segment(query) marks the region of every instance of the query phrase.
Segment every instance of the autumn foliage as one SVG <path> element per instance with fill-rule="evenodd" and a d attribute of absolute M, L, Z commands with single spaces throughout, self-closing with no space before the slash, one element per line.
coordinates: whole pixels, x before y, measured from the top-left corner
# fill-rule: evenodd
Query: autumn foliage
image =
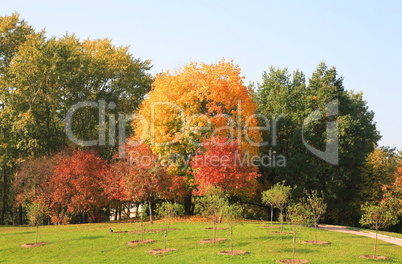
<path fill-rule="evenodd" d="M 44 199 L 49 203 L 51 211 L 51 217 L 53 222 L 58 222 L 65 223 L 69 221 L 74 214 L 87 213 L 94 218 L 98 210 L 108 204 L 108 196 L 105 194 L 103 186 L 104 180 L 106 178 L 107 168 L 106 162 L 103 160 L 92 151 L 73 151 L 72 155 L 63 157 L 59 159 L 53 177 L 49 180 L 50 192 L 44 195 Z"/>
<path fill-rule="evenodd" d="M 237 142 L 243 150 L 247 149 L 255 153 L 258 149 L 252 146 L 251 142 L 261 142 L 260 132 L 256 130 L 245 130 L 246 126 L 257 126 L 257 121 L 253 116 L 257 108 L 250 96 L 251 91 L 243 83 L 243 78 L 240 74 L 240 68 L 232 63 L 223 60 L 215 64 L 191 63 L 174 72 L 167 71 L 156 76 L 152 90 L 142 104 L 139 113 L 142 118 L 135 117 L 135 123 L 136 136 L 151 145 L 153 151 L 168 165 L 167 171 L 177 175 L 186 175 L 186 162 L 195 155 L 201 142 L 215 136 L 230 138 Z M 176 155 L 177 159 L 172 159 L 172 155 Z"/>
<path fill-rule="evenodd" d="M 214 138 L 214 140 L 205 143 L 205 149 L 195 156 L 191 162 L 191 166 L 194 171 L 194 178 L 197 188 L 193 193 L 197 195 L 204 195 L 212 187 L 218 187 L 229 195 L 244 194 L 250 195 L 255 191 L 256 183 L 256 178 L 260 176 L 257 167 L 250 163 L 248 163 L 248 157 L 243 154 L 240 147 L 238 145 L 231 143 L 226 138 Z"/>

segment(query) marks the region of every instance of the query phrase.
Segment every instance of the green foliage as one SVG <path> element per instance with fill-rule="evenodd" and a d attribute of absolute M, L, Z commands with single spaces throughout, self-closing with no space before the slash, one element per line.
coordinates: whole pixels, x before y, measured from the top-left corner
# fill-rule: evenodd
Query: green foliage
<path fill-rule="evenodd" d="M 312 218 L 312 213 L 309 209 L 308 205 L 304 203 L 301 202 L 287 206 L 287 216 L 290 222 L 291 222 L 293 234 L 292 247 L 292 258 L 294 261 L 295 257 L 295 250 L 297 235 L 297 231 L 300 227 L 302 225 L 309 225 L 313 223 Z"/>
<path fill-rule="evenodd" d="M 325 193 L 321 192 L 321 197 L 319 196 L 317 191 L 313 189 L 310 193 L 305 190 L 306 191 L 304 191 L 307 197 L 304 200 L 304 204 L 306 208 L 310 213 L 311 220 L 315 227 L 314 240 L 317 241 L 317 226 L 318 222 L 323 215 L 324 215 L 326 211 L 327 205 L 324 201 L 324 194 Z"/>
<path fill-rule="evenodd" d="M 386 228 L 399 222 L 396 214 L 389 208 L 386 203 L 381 203 L 377 205 L 371 204 L 365 203 L 367 204 L 362 205 L 361 209 L 363 213 L 359 223 L 362 225 L 368 226 L 376 231 L 376 234 L 374 248 L 373 258 L 375 258 L 377 251 L 377 234 L 379 229 Z"/>
<path fill-rule="evenodd" d="M 27 215 L 30 225 L 36 226 L 36 244 L 38 241 L 38 226 L 43 223 L 44 219 L 48 214 L 48 209 L 42 202 L 36 201 L 28 206 L 27 207 Z"/>
<path fill-rule="evenodd" d="M 30 225 L 35 226 L 37 226 L 43 223 L 44 219 L 48 214 L 48 210 L 46 206 L 41 202 L 33 202 L 33 203 L 27 206 L 27 215 Z"/>
<path fill-rule="evenodd" d="M 361 209 L 363 213 L 361 218 L 360 220 L 360 224 L 363 225 L 367 226 L 374 230 L 383 229 L 395 224 L 398 222 L 397 217 L 393 212 L 393 211 L 388 208 L 382 203 L 378 205 L 368 204 L 362 205 Z"/>
<path fill-rule="evenodd" d="M 230 228 L 230 246 L 232 252 L 233 250 L 233 230 L 234 226 L 238 224 L 242 218 L 244 210 L 243 206 L 239 204 L 229 204 L 225 207 L 224 212 L 224 217 L 227 223 L 229 224 Z"/>
<path fill-rule="evenodd" d="M 222 216 L 225 209 L 228 205 L 228 202 L 226 197 L 223 192 L 222 192 L 217 188 L 210 188 L 209 192 L 205 195 L 196 199 L 196 207 L 198 212 L 202 215 L 208 217 L 212 216 L 215 224 L 218 220 L 218 217 Z"/>
<path fill-rule="evenodd" d="M 216 226 L 224 214 L 225 210 L 228 208 L 229 204 L 227 199 L 223 193 L 219 188 L 210 188 L 207 194 L 202 197 L 199 197 L 196 201 L 196 205 L 197 209 L 203 216 L 210 217 L 212 216 L 214 227 L 214 239 L 216 239 Z"/>
<path fill-rule="evenodd" d="M 263 203 L 271 205 L 271 208 L 274 207 L 278 208 L 280 210 L 280 214 L 281 226 L 282 228 L 283 216 L 283 212 L 284 208 L 289 201 L 290 199 L 293 188 L 290 186 L 285 186 L 284 182 L 280 183 L 278 183 L 274 185 L 271 189 L 267 190 L 262 193 L 262 199 Z M 272 209 L 271 211 L 271 223 L 272 221 Z"/>
<path fill-rule="evenodd" d="M 324 191 L 328 204 L 328 219 L 335 222 L 352 224 L 357 221 L 360 202 L 359 191 L 361 185 L 362 169 L 368 154 L 373 151 L 375 145 L 380 137 L 373 120 L 374 113 L 368 109 L 361 93 L 347 92 L 343 85 L 343 78 L 339 77 L 335 67 L 330 68 L 321 62 L 307 83 L 303 73 L 299 71 L 290 74 L 287 69 L 272 68 L 263 74 L 263 79 L 257 90 L 256 99 L 259 107 L 258 112 L 268 117 L 276 119 L 276 135 L 272 129 L 263 133 L 264 141 L 270 144 L 261 149 L 262 155 L 267 155 L 273 151 L 286 157 L 286 168 L 277 167 L 261 168 L 263 180 L 273 183 L 284 181 L 291 185 L 297 185 L 301 187 L 295 190 L 295 198 L 303 197 L 302 188 Z M 320 159 L 307 150 L 302 141 L 302 134 L 306 144 L 320 150 L 325 150 L 327 139 L 327 122 L 337 121 L 339 141 L 338 151 L 339 157 L 339 164 L 335 166 Z M 326 104 L 334 100 L 338 100 L 338 114 L 334 116 L 327 116 L 325 109 Z M 313 122 L 303 128 L 303 121 L 316 109 L 321 109 L 321 119 Z M 281 114 L 286 117 L 278 118 Z"/>

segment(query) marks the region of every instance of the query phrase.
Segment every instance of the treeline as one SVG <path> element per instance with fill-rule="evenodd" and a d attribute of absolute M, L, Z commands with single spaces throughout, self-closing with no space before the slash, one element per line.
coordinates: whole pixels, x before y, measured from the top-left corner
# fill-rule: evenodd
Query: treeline
<path fill-rule="evenodd" d="M 183 203 L 188 214 L 194 213 L 194 196 L 204 196 L 212 187 L 218 188 L 233 202 L 241 202 L 247 205 L 247 216 L 255 218 L 267 217 L 268 210 L 261 198 L 261 193 L 276 184 L 284 182 L 293 188 L 293 197 L 297 199 L 303 196 L 303 190 L 312 190 L 322 193 L 328 206 L 323 219 L 329 223 L 356 225 L 361 215 L 361 206 L 368 202 L 376 204 L 388 199 L 399 209 L 401 202 L 401 178 L 400 155 L 393 149 L 376 147 L 380 136 L 373 119 L 374 113 L 370 111 L 361 94 L 346 90 L 334 67 L 329 68 L 322 62 L 308 80 L 300 70 L 290 74 L 286 69 L 271 68 L 253 89 L 244 85 L 239 68 L 231 62 L 222 61 L 215 64 L 202 64 L 192 63 L 174 72 L 165 72 L 153 77 L 149 74 L 150 62 L 133 57 L 126 47 L 116 47 L 108 40 L 80 40 L 73 35 L 67 35 L 61 38 L 47 38 L 44 31 L 37 31 L 17 14 L 0 17 L 0 121 L 1 137 L 0 224 L 24 224 L 26 220 L 26 208 L 33 203 L 42 203 L 51 223 L 70 223 L 86 221 L 96 221 L 111 208 L 119 210 L 128 202 L 147 202 L 150 213 L 155 204 L 167 199 Z"/>

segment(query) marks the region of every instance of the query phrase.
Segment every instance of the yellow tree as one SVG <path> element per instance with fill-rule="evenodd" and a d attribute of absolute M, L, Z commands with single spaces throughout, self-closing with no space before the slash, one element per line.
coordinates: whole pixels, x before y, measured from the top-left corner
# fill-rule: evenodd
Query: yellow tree
<path fill-rule="evenodd" d="M 151 146 L 153 152 L 158 155 L 162 163 L 167 167 L 167 171 L 173 175 L 188 176 L 190 188 L 192 184 L 192 174 L 188 165 L 192 158 L 203 145 L 208 144 L 208 140 L 219 137 L 228 138 L 227 143 L 235 143 L 239 145 L 243 153 L 248 157 L 256 155 L 258 151 L 258 145 L 261 141 L 261 134 L 256 128 L 257 120 L 254 114 L 257 108 L 250 96 L 251 90 L 242 83 L 244 78 L 240 74 L 240 68 L 232 63 L 223 60 L 215 64 L 191 63 L 173 72 L 167 71 L 156 76 L 153 87 L 151 91 L 140 107 L 139 114 L 134 116 L 134 123 L 136 135 L 134 139 L 145 141 Z"/>

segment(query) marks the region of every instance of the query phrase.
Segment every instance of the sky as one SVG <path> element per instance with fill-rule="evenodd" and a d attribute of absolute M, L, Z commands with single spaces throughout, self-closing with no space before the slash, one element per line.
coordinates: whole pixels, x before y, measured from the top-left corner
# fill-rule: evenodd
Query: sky
<path fill-rule="evenodd" d="M 339 75 L 343 76 L 345 89 L 363 93 L 369 109 L 375 113 L 375 121 L 382 137 L 378 145 L 394 147 L 402 151 L 402 118 L 397 115 L 401 109 L 402 85 L 402 2 L 387 0 L 382 1 L 364 0 L 347 1 L 291 0 L 286 1 L 256 0 L 241 1 L 235 0 L 210 0 L 110 1 L 97 0 L 43 1 L 2 0 L 0 6 L 0 15 L 9 15 L 13 12 L 19 12 L 21 17 L 38 30 L 46 28 L 47 36 L 61 37 L 67 33 L 73 33 L 81 39 L 110 38 L 115 45 L 130 46 L 130 51 L 134 57 L 153 61 L 152 75 L 163 70 L 179 68 L 191 61 L 215 63 L 223 58 L 234 61 L 241 68 L 247 84 L 261 82 L 263 72 L 269 70 L 270 66 L 288 68 L 291 72 L 300 68 L 308 78 L 322 60 L 329 66 L 336 66 Z"/>

